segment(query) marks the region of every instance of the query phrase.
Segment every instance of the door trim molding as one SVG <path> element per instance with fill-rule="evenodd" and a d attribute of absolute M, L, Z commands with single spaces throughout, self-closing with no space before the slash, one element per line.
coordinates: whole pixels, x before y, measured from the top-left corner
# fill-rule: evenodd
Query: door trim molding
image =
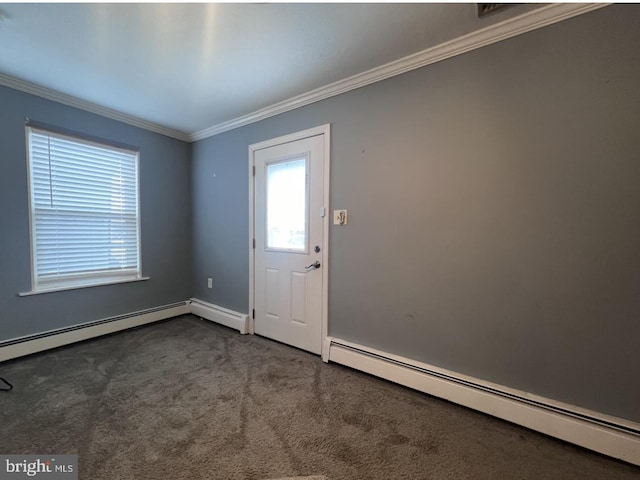
<path fill-rule="evenodd" d="M 326 341 L 328 337 L 328 289 L 329 269 L 330 187 L 330 161 L 331 151 L 330 130 L 331 123 L 253 144 L 248 147 L 249 166 L 248 170 L 249 180 L 249 293 L 249 310 L 248 333 L 255 334 L 255 319 L 253 314 L 255 307 L 255 260 L 254 256 L 255 222 L 255 208 L 254 200 L 255 182 L 254 169 L 255 165 L 254 154 L 259 150 L 316 136 L 323 135 L 324 155 L 323 193 L 324 197 L 323 206 L 325 213 L 323 220 L 323 244 L 322 260 L 323 276 L 321 342 L 321 355 L 323 359 L 328 358 L 329 351 Z"/>

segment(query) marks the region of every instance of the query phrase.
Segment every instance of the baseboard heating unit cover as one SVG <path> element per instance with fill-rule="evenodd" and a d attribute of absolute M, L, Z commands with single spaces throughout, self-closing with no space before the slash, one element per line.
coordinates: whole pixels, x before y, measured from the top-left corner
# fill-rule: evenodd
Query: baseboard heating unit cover
<path fill-rule="evenodd" d="M 329 360 L 453 402 L 618 459 L 640 466 L 640 424 L 492 383 L 336 338 L 329 338 Z"/>
<path fill-rule="evenodd" d="M 0 362 L 11 359 L 89 339 L 123 330 L 190 313 L 190 304 L 186 301 L 169 304 L 97 320 L 76 325 L 0 342 Z"/>

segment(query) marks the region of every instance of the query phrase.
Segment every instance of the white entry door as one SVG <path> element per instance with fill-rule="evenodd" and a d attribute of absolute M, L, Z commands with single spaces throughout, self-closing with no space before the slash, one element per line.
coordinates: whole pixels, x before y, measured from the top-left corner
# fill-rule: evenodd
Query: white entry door
<path fill-rule="evenodd" d="M 324 134 L 252 150 L 255 169 L 254 190 L 254 232 L 255 236 L 254 261 L 254 325 L 255 333 L 317 354 L 321 354 L 323 326 L 323 277 L 327 267 L 323 265 L 324 243 L 324 221 L 325 209 L 324 186 L 325 150 Z"/>

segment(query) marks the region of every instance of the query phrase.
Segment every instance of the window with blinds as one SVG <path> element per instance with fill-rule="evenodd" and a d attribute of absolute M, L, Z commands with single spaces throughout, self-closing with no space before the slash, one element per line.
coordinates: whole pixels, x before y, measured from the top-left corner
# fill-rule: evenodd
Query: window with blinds
<path fill-rule="evenodd" d="M 32 264 L 32 288 L 33 292 L 78 287 L 139 279 L 141 275 L 138 191 L 138 152 L 101 144 L 32 127 L 27 127 L 29 173 L 30 177 Z"/>

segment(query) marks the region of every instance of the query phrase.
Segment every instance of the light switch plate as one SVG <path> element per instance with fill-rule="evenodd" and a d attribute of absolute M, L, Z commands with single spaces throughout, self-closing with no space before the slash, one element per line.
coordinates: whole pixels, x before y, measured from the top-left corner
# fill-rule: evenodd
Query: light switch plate
<path fill-rule="evenodd" d="M 341 225 L 339 226 L 347 225 L 348 221 L 347 214 L 347 210 L 334 210 L 333 213 L 333 224 L 336 225 Z"/>

